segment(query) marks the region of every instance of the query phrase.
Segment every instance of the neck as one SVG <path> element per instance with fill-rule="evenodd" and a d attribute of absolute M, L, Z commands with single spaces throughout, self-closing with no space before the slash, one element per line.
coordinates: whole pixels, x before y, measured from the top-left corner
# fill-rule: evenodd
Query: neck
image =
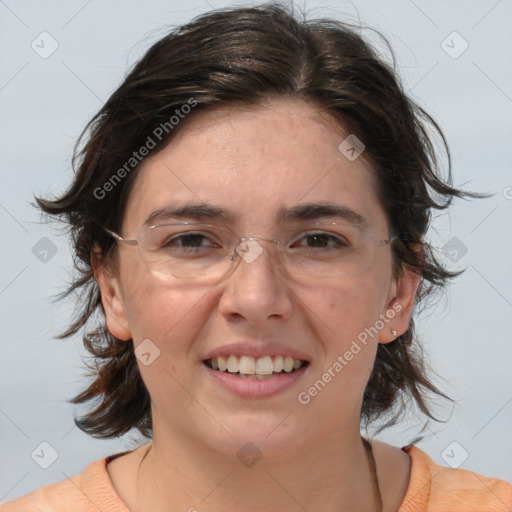
<path fill-rule="evenodd" d="M 264 457 L 254 464 L 255 459 L 250 459 L 250 449 L 244 465 L 237 457 L 229 457 L 191 439 L 184 437 L 175 439 L 160 435 L 157 429 L 139 467 L 137 477 L 137 512 L 144 510 L 168 510 L 171 504 L 173 509 L 190 511 L 205 510 L 213 512 L 239 509 L 249 512 L 264 510 L 270 512 L 298 510 L 321 510 L 325 512 L 340 512 L 357 510 L 361 512 L 382 512 L 382 503 L 371 445 L 360 437 L 338 434 L 337 438 L 328 442 L 324 439 L 309 450 L 266 462 Z"/>

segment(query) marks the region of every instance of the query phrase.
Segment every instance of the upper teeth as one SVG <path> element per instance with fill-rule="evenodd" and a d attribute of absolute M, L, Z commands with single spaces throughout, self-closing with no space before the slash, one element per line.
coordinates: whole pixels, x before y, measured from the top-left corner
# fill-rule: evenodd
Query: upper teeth
<path fill-rule="evenodd" d="M 267 356 L 256 358 L 244 355 L 240 356 L 232 355 L 227 356 L 219 356 L 209 360 L 213 369 L 221 371 L 227 371 L 231 373 L 238 373 L 252 375 L 269 375 L 275 372 L 282 372 L 280 371 L 290 372 L 301 367 L 303 363 L 301 360 L 286 356 Z"/>

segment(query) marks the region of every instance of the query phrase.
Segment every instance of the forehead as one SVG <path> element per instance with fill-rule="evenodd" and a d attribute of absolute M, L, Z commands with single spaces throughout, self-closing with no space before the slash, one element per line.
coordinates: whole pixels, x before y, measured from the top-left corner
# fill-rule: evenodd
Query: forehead
<path fill-rule="evenodd" d="M 384 232 L 387 228 L 384 212 L 377 198 L 374 173 L 364 154 L 352 161 L 339 150 L 339 145 L 349 134 L 328 115 L 320 113 L 306 102 L 281 100 L 254 107 L 233 107 L 195 113 L 183 126 L 165 148 L 145 161 L 141 166 L 128 201 L 123 226 L 125 233 L 140 228 L 151 213 L 170 204 L 209 204 L 226 210 L 233 228 L 244 229 L 263 229 L 276 223 L 286 210 L 302 204 L 329 203 L 348 208 L 366 218 L 374 229 Z"/>

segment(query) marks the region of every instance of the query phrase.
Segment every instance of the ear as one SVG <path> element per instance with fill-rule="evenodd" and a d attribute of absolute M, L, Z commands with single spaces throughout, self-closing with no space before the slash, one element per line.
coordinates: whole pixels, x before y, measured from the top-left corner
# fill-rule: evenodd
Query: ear
<path fill-rule="evenodd" d="M 124 340 L 128 340 L 132 337 L 127 318 L 124 303 L 122 296 L 118 277 L 116 277 L 112 269 L 108 267 L 103 259 L 99 248 L 95 248 L 91 255 L 91 262 L 95 278 L 101 290 L 101 299 L 105 314 L 107 327 L 110 333 L 117 338 Z"/>
<path fill-rule="evenodd" d="M 394 281 L 391 291 L 391 297 L 387 305 L 385 316 L 388 320 L 385 326 L 379 333 L 379 343 L 388 343 L 393 341 L 399 336 L 405 333 L 409 327 L 410 320 L 415 303 L 416 294 L 420 280 L 420 275 L 405 268 L 404 268 L 398 281 Z M 392 331 L 397 331 L 395 336 Z"/>

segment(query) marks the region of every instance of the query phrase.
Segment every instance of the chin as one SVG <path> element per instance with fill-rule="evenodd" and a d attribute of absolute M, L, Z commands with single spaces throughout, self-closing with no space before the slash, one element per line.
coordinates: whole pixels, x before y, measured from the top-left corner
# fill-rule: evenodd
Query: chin
<path fill-rule="evenodd" d="M 259 412 L 252 415 L 246 414 L 242 417 L 233 417 L 228 421 L 223 421 L 223 426 L 230 434 L 220 428 L 221 435 L 215 439 L 203 438 L 206 443 L 211 445 L 212 449 L 226 456 L 232 456 L 244 463 L 244 459 L 258 459 L 265 462 L 285 460 L 297 454 L 297 450 L 304 444 L 304 429 L 287 417 L 287 413 L 277 414 L 266 414 Z"/>

